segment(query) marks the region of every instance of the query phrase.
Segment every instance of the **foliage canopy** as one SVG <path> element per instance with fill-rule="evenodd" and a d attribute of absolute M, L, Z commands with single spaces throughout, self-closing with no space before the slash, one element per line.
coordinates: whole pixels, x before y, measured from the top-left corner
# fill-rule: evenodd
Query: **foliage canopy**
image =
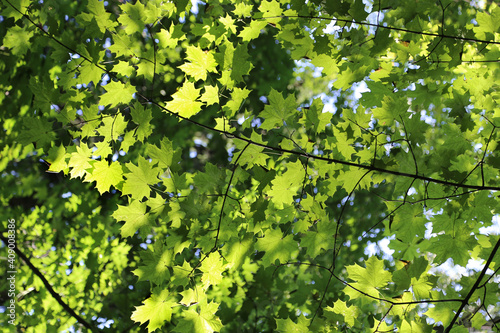
<path fill-rule="evenodd" d="M 17 288 L 18 330 L 29 332 L 69 330 L 127 332 L 389 332 L 463 332 L 484 327 L 500 331 L 498 214 L 500 182 L 500 157 L 496 148 L 500 138 L 499 78 L 500 8 L 493 2 L 442 0 L 394 1 L 211 0 L 206 3 L 189 1 L 5 0 L 1 3 L 0 96 L 2 123 L 0 152 L 2 241 L 6 242 L 7 221 L 15 218 L 18 262 Z"/>

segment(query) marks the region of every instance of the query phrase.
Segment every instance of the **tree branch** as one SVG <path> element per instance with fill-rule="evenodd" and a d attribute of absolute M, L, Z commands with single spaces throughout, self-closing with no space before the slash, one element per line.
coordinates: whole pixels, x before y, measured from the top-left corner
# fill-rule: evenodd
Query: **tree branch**
<path fill-rule="evenodd" d="M 384 29 L 408 33 L 442 38 L 458 40 L 469 42 L 478 43 L 495 44 L 500 45 L 500 42 L 483 40 L 479 39 L 448 35 L 441 33 L 440 34 L 420 31 L 413 30 L 409 29 L 386 26 L 380 24 L 343 19 L 332 17 L 320 17 L 316 16 L 292 15 L 289 16 L 285 15 L 280 16 L 262 17 L 262 20 L 268 19 L 283 18 L 300 18 L 313 19 L 334 21 L 346 23 L 357 24 L 364 26 L 369 26 Z"/>
<path fill-rule="evenodd" d="M 461 313 L 464 308 L 468 303 L 473 294 L 477 289 L 482 279 L 485 275 L 488 268 L 500 246 L 500 238 L 499 238 L 489 257 L 484 266 L 475 283 L 472 287 L 467 295 L 462 302 L 454 317 L 450 323 L 445 330 L 444 333 L 449 333 L 453 327 L 453 326 L 458 319 Z"/>
<path fill-rule="evenodd" d="M 63 308 L 68 314 L 74 318 L 82 325 L 91 331 L 95 332 L 98 330 L 74 311 L 62 298 L 53 288 L 49 282 L 40 271 L 40 270 L 36 268 L 26 256 L 15 246 L 13 249 L 18 256 L 25 262 L 34 274 L 40 278 L 48 291 L 56 300 Z M 8 246 L 8 242 L 6 238 L 2 235 L 0 235 L 0 239 L 4 242 L 5 246 Z"/>

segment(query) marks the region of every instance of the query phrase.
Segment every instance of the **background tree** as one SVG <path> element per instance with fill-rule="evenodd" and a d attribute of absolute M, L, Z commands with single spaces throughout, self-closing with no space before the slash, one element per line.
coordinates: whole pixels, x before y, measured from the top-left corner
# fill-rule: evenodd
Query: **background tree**
<path fill-rule="evenodd" d="M 469 328 L 499 330 L 499 249 L 498 222 L 499 158 L 496 149 L 500 119 L 498 104 L 500 10 L 496 4 L 446 0 L 392 1 L 224 1 L 198 2 L 194 8 L 190 1 L 50 1 L 4 0 L 1 5 L 0 49 L 2 124 L 0 153 L 2 240 L 7 243 L 7 220 L 16 219 L 17 309 L 16 329 L 3 320 L 0 327 L 29 332 L 75 330 L 83 331 L 262 332 L 352 332 L 423 331 L 469 332 Z M 1 300 L 9 302 L 7 287 L 2 287 Z"/>

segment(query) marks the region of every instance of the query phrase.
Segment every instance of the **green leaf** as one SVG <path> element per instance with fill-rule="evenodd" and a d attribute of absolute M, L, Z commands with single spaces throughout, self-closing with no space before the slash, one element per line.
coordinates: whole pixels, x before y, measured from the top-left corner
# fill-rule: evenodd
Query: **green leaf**
<path fill-rule="evenodd" d="M 252 20 L 248 26 L 244 27 L 242 31 L 240 31 L 239 35 L 245 43 L 246 42 L 251 41 L 259 36 L 262 29 L 266 26 L 267 22 L 263 20 Z"/>
<path fill-rule="evenodd" d="M 266 0 L 267 1 L 262 1 L 259 7 L 259 12 L 260 10 L 263 14 L 263 18 L 270 18 L 277 17 L 281 16 L 282 12 L 282 10 L 279 3 L 275 0 L 268 1 Z"/>
<path fill-rule="evenodd" d="M 200 100 L 208 105 L 217 104 L 219 104 L 219 89 L 217 85 L 213 86 L 207 85 L 204 88 L 205 90 L 203 94 L 201 95 Z"/>
<path fill-rule="evenodd" d="M 374 109 L 373 112 L 374 116 L 384 125 L 388 126 L 392 125 L 394 121 L 401 121 L 399 117 L 407 118 L 406 113 L 408 108 L 408 104 L 406 100 L 402 98 L 390 96 L 383 96 L 382 107 Z"/>
<path fill-rule="evenodd" d="M 144 305 L 138 306 L 132 314 L 131 319 L 142 324 L 149 321 L 148 327 L 148 332 L 152 332 L 159 328 L 161 328 L 166 322 L 171 320 L 172 312 L 172 308 L 176 303 L 175 298 L 172 297 L 167 289 L 159 289 L 159 288 L 154 291 L 152 295 L 143 302 Z"/>
<path fill-rule="evenodd" d="M 431 295 L 431 292 L 434 286 L 434 284 L 430 281 L 429 280 L 427 276 L 426 276 L 419 279 L 412 278 L 411 280 L 411 284 L 412 290 L 417 300 L 429 299 Z"/>
<path fill-rule="evenodd" d="M 90 13 L 82 13 L 77 16 L 77 21 L 83 26 L 87 26 L 94 21 L 97 25 L 101 33 L 105 33 L 108 29 L 110 30 L 116 26 L 117 26 L 117 23 L 111 20 L 112 15 L 106 12 L 103 1 L 95 0 L 89 0 L 87 8 Z"/>
<path fill-rule="evenodd" d="M 186 75 L 192 76 L 196 80 L 206 80 L 207 76 L 207 72 L 211 72 L 216 73 L 216 64 L 215 59 L 211 51 L 204 51 L 198 47 L 190 46 L 186 50 L 187 58 L 190 62 L 179 66 L 180 69 L 186 73 Z"/>
<path fill-rule="evenodd" d="M 248 53 L 248 47 L 246 43 L 245 44 L 239 45 L 235 48 L 232 58 L 231 79 L 238 83 L 244 81 L 243 76 L 248 75 L 253 67 L 252 63 L 247 59 L 251 56 Z"/>
<path fill-rule="evenodd" d="M 310 107 L 302 109 L 305 116 L 306 117 L 302 117 L 300 122 L 304 124 L 306 128 L 310 129 L 315 133 L 320 133 L 325 131 L 325 127 L 329 124 L 332 117 L 332 113 L 328 112 L 323 112 L 324 106 L 320 98 L 315 98 Z"/>
<path fill-rule="evenodd" d="M 138 141 L 144 141 L 152 132 L 152 128 L 150 123 L 152 119 L 153 120 L 151 108 L 145 108 L 139 103 L 135 103 L 133 108 L 131 108 L 131 114 L 133 122 L 138 125 L 135 132 Z"/>
<path fill-rule="evenodd" d="M 104 106 L 111 105 L 111 108 L 120 104 L 127 104 L 133 99 L 133 95 L 136 91 L 134 86 L 130 85 L 130 83 L 123 84 L 122 82 L 116 81 L 111 81 L 104 87 L 106 91 L 101 97 L 99 103 Z"/>
<path fill-rule="evenodd" d="M 479 38 L 489 38 L 493 37 L 495 33 L 500 33 L 500 7 L 497 7 L 492 8 L 491 13 L 481 12 L 477 12 L 477 22 L 479 26 L 474 28 Z"/>
<path fill-rule="evenodd" d="M 449 258 L 453 259 L 454 264 L 463 266 L 465 267 L 470 257 L 469 253 L 477 244 L 477 240 L 470 233 L 470 229 L 464 227 L 458 228 L 451 234 L 440 235 L 431 239 L 431 250 L 437 255 L 433 262 L 441 264 Z"/>
<path fill-rule="evenodd" d="M 50 163 L 50 167 L 49 167 L 48 171 L 54 172 L 58 172 L 63 171 L 66 175 L 68 170 L 68 165 L 66 162 L 66 150 L 62 144 L 61 146 L 57 147 L 58 146 L 51 147 L 50 151 L 49 149 L 49 154 L 47 158 L 47 162 Z"/>
<path fill-rule="evenodd" d="M 220 283 L 222 279 L 222 274 L 225 270 L 225 265 L 223 265 L 222 258 L 218 252 L 211 252 L 208 256 L 201 264 L 200 269 L 203 273 L 201 280 L 202 280 L 203 284 L 203 289 L 205 290 L 211 285 L 216 285 Z"/>
<path fill-rule="evenodd" d="M 152 160 L 153 163 L 158 163 L 159 168 L 165 169 L 170 167 L 171 169 L 176 170 L 177 168 L 176 164 L 180 161 L 180 156 L 179 152 L 174 151 L 173 145 L 171 141 L 167 137 L 163 137 L 162 141 L 160 143 L 160 149 L 156 145 L 150 144 L 146 144 L 146 152 Z"/>
<path fill-rule="evenodd" d="M 52 124 L 45 119 L 36 118 L 28 117 L 23 118 L 23 126 L 25 129 L 21 131 L 17 139 L 21 143 L 26 145 L 32 143 L 39 147 L 44 147 L 49 145 L 51 141 L 55 139 L 55 134 L 52 130 Z"/>
<path fill-rule="evenodd" d="M 29 50 L 30 46 L 30 40 L 33 35 L 33 31 L 27 31 L 21 27 L 15 26 L 7 30 L 7 32 L 3 40 L 3 46 L 11 49 L 13 54 L 19 56 L 23 56 Z"/>
<path fill-rule="evenodd" d="M 215 314 L 217 311 L 219 304 L 212 302 L 207 305 L 206 301 L 199 304 L 198 306 L 200 310 L 199 311 L 189 310 L 183 312 L 183 317 L 175 328 L 173 332 L 183 333 L 187 332 L 200 333 L 211 333 L 219 331 L 223 326 L 219 318 Z"/>
<path fill-rule="evenodd" d="M 123 221 L 126 223 L 122 226 L 121 231 L 122 237 L 130 237 L 134 235 L 136 231 L 143 227 L 148 226 L 152 221 L 151 217 L 146 211 L 147 207 L 146 203 L 141 202 L 138 200 L 132 200 L 128 206 L 124 206 L 118 205 L 118 209 L 111 215 L 118 221 Z"/>
<path fill-rule="evenodd" d="M 82 178 L 87 175 L 87 169 L 93 168 L 90 162 L 92 161 L 91 158 L 92 153 L 87 144 L 83 143 L 76 147 L 76 152 L 71 153 L 71 156 L 68 163 L 68 167 L 72 168 L 70 172 L 71 178 Z"/>
<path fill-rule="evenodd" d="M 242 3 L 239 3 L 235 4 L 235 7 L 234 14 L 240 17 L 247 17 L 251 16 L 252 8 L 252 6 L 241 2 Z"/>
<path fill-rule="evenodd" d="M 122 24 L 122 26 L 127 34 L 132 34 L 136 32 L 141 32 L 144 28 L 145 24 L 144 19 L 145 17 L 144 6 L 141 2 L 136 2 L 136 4 L 126 3 L 121 7 L 124 13 L 118 17 L 118 21 Z"/>
<path fill-rule="evenodd" d="M 293 239 L 293 235 L 288 235 L 284 237 L 280 230 L 270 229 L 265 232 L 264 237 L 258 239 L 256 243 L 255 248 L 260 251 L 265 251 L 265 255 L 262 259 L 264 265 L 268 266 L 272 264 L 277 260 L 279 260 L 281 264 L 293 258 L 294 253 L 297 251 L 297 243 Z"/>
<path fill-rule="evenodd" d="M 197 286 L 193 289 L 187 289 L 179 294 L 183 296 L 180 302 L 180 304 L 181 304 L 188 307 L 197 304 L 201 302 L 206 302 L 206 298 L 204 290 L 201 287 Z"/>
<path fill-rule="evenodd" d="M 182 30 L 182 25 L 177 25 L 171 24 L 168 30 L 162 28 L 159 33 L 156 34 L 156 38 L 158 38 L 159 42 L 159 46 L 163 48 L 169 48 L 173 49 L 177 46 L 178 42 L 186 39 L 186 36 Z"/>
<path fill-rule="evenodd" d="M 318 221 L 317 226 L 317 231 L 310 231 L 306 232 L 304 237 L 300 245 L 307 248 L 307 254 L 312 257 L 317 257 L 321 253 L 325 251 L 333 249 L 335 241 L 337 224 L 333 221 L 325 220 Z"/>
<path fill-rule="evenodd" d="M 174 254 L 173 255 L 173 250 L 169 249 L 161 242 L 157 242 L 153 245 L 154 250 L 149 249 L 146 251 L 141 253 L 142 265 L 132 272 L 138 277 L 138 281 L 146 281 L 148 280 L 157 285 L 161 285 L 164 281 L 168 281 L 170 277 L 169 267 L 171 267 Z"/>
<path fill-rule="evenodd" d="M 123 195 L 130 194 L 132 198 L 138 199 L 140 200 L 144 197 L 149 197 L 151 192 L 150 184 L 151 186 L 159 182 L 158 176 L 159 172 L 159 168 L 154 168 L 152 163 L 146 161 L 143 157 L 139 157 L 137 166 L 130 162 L 126 164 L 127 169 L 131 172 L 125 173 L 126 181 L 124 182 L 122 191 Z"/>
<path fill-rule="evenodd" d="M 105 117 L 101 120 L 103 124 L 97 130 L 100 135 L 104 136 L 105 141 L 118 141 L 119 137 L 123 134 L 128 124 L 122 114 L 118 114 L 114 116 Z"/>
<path fill-rule="evenodd" d="M 353 305 L 351 306 L 347 306 L 346 302 L 343 301 L 339 299 L 334 304 L 333 308 L 331 307 L 326 307 L 326 311 L 331 311 L 340 315 L 344 318 L 345 322 L 350 326 L 354 326 L 356 322 L 356 318 L 357 318 L 360 312 L 360 310 L 357 306 Z"/>
<path fill-rule="evenodd" d="M 240 109 L 245 99 L 249 96 L 250 92 L 251 91 L 245 88 L 241 89 L 242 88 L 234 88 L 232 93 L 231 96 L 231 100 L 227 102 L 223 109 L 225 113 L 228 118 L 232 118 Z"/>
<path fill-rule="evenodd" d="M 202 103 L 197 101 L 199 95 L 199 91 L 202 89 L 197 89 L 194 87 L 194 83 L 186 81 L 183 85 L 177 92 L 172 95 L 173 100 L 166 103 L 166 107 L 170 112 L 176 113 L 185 118 L 189 118 L 197 113 L 201 110 Z"/>
<path fill-rule="evenodd" d="M 265 120 L 261 126 L 261 128 L 269 130 L 276 127 L 280 127 L 286 124 L 288 120 L 295 116 L 297 112 L 297 107 L 295 99 L 293 95 L 289 95 L 285 100 L 282 95 L 282 94 L 273 89 L 272 88 L 268 98 L 269 100 L 269 105 L 266 105 L 263 112 L 259 115 Z"/>
<path fill-rule="evenodd" d="M 366 268 L 356 264 L 347 266 L 346 268 L 349 279 L 354 281 L 351 285 L 356 288 L 371 296 L 376 297 L 380 296 L 378 289 L 385 287 L 391 280 L 392 275 L 389 271 L 385 270 L 383 261 L 372 255 L 368 260 L 365 261 Z M 353 299 L 357 298 L 361 296 L 359 292 L 348 286 L 343 291 Z"/>
<path fill-rule="evenodd" d="M 2 15 L 6 16 L 7 17 L 13 17 L 16 21 L 21 18 L 23 17 L 23 13 L 25 13 L 30 5 L 30 1 L 28 0 L 13 0 L 8 2 L 12 5 L 7 5 L 3 8 L 2 9 Z"/>
<path fill-rule="evenodd" d="M 298 323 L 294 323 L 290 318 L 284 319 L 277 319 L 276 322 L 277 326 L 277 330 L 280 332 L 290 332 L 305 333 L 310 332 L 309 328 L 308 328 L 310 323 L 310 319 L 305 318 L 303 315 L 300 315 L 298 319 Z"/>
<path fill-rule="evenodd" d="M 111 186 L 117 186 L 123 179 L 123 171 L 121 166 L 119 163 L 115 162 L 108 163 L 106 160 L 102 160 L 93 162 L 93 168 L 89 170 L 85 178 L 85 182 L 96 182 L 96 187 L 101 195 L 109 190 Z"/>
<path fill-rule="evenodd" d="M 82 116 L 84 121 L 82 126 L 81 131 L 82 138 L 91 137 L 96 135 L 95 131 L 101 122 L 101 116 L 98 115 L 99 110 L 97 105 L 92 105 L 89 107 L 83 105 L 82 112 Z"/>
<path fill-rule="evenodd" d="M 272 187 L 267 193 L 271 198 L 277 207 L 283 207 L 283 204 L 289 204 L 293 202 L 293 199 L 301 185 L 294 182 L 295 178 L 290 179 L 290 178 L 284 175 L 280 175 L 275 178 L 272 182 Z"/>
<path fill-rule="evenodd" d="M 110 52 L 114 53 L 118 56 L 125 56 L 128 58 L 132 57 L 134 54 L 133 40 L 129 38 L 124 31 L 125 30 L 121 30 L 117 32 L 119 33 L 113 35 L 113 43 L 109 48 Z"/>

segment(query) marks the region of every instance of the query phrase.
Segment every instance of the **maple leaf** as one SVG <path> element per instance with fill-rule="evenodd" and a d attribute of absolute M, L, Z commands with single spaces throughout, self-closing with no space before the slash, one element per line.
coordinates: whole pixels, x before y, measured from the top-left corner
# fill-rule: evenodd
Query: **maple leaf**
<path fill-rule="evenodd" d="M 40 147 L 44 147 L 49 145 L 51 141 L 55 139 L 55 134 L 52 130 L 52 124 L 45 119 L 34 118 L 30 117 L 23 118 L 23 125 L 25 129 L 21 131 L 17 139 L 21 143 L 26 144 L 35 143 L 36 146 Z"/>
<path fill-rule="evenodd" d="M 335 222 L 336 221 L 322 220 L 317 223 L 318 229 L 317 231 L 310 231 L 306 232 L 301 243 L 301 246 L 306 247 L 307 251 L 306 253 L 312 257 L 316 257 L 322 252 L 321 249 L 326 250 L 333 249 L 334 245 L 335 235 L 337 226 Z"/>
<path fill-rule="evenodd" d="M 111 117 L 104 117 L 102 121 L 103 124 L 97 129 L 98 133 L 104 137 L 106 142 L 111 141 L 117 141 L 119 137 L 123 134 L 128 124 L 122 114 L 118 114 Z"/>
<path fill-rule="evenodd" d="M 144 141 L 152 132 L 152 128 L 150 123 L 153 118 L 152 116 L 152 112 L 150 108 L 144 108 L 141 104 L 137 102 L 131 110 L 131 114 L 133 122 L 137 124 L 138 126 L 135 132 L 137 137 L 137 141 Z"/>
<path fill-rule="evenodd" d="M 139 2 L 134 3 L 136 4 L 127 3 L 122 6 L 122 10 L 123 10 L 125 14 L 118 17 L 118 21 L 122 24 L 122 26 L 127 34 L 132 34 L 143 29 L 145 25 L 144 19 L 145 15 L 144 10 L 144 5 Z"/>
<path fill-rule="evenodd" d="M 234 14 L 241 17 L 247 17 L 251 16 L 252 10 L 252 6 L 248 4 L 242 3 L 239 3 L 235 4 Z"/>
<path fill-rule="evenodd" d="M 246 43 L 245 44 L 239 45 L 235 48 L 232 57 L 231 79 L 232 79 L 236 82 L 243 82 L 243 75 L 248 75 L 253 67 L 252 63 L 247 59 L 251 56 L 248 53 L 248 47 Z"/>
<path fill-rule="evenodd" d="M 132 200 L 132 202 L 127 206 L 118 205 L 117 210 L 111 215 L 118 221 L 123 221 L 126 223 L 122 226 L 121 231 L 122 237 L 130 237 L 134 235 L 136 231 L 143 227 L 147 226 L 151 221 L 151 217 L 146 211 L 147 206 L 146 203 L 141 202 L 138 200 Z"/>
<path fill-rule="evenodd" d="M 190 62 L 179 66 L 180 69 L 184 71 L 187 75 L 191 76 L 196 80 L 201 80 L 205 81 L 207 77 L 207 72 L 216 72 L 216 63 L 214 57 L 210 51 L 204 51 L 197 47 L 193 46 L 189 46 L 186 51 L 187 57 Z"/>
<path fill-rule="evenodd" d="M 378 119 L 383 125 L 392 125 L 396 119 L 396 121 L 400 121 L 400 117 L 405 118 L 408 107 L 408 103 L 404 98 L 397 96 L 384 96 L 382 100 L 382 107 L 373 109 L 373 113 L 374 117 Z"/>
<path fill-rule="evenodd" d="M 202 263 L 200 270 L 204 273 L 201 279 L 203 283 L 203 289 L 205 290 L 211 285 L 215 285 L 219 283 L 222 279 L 222 274 L 225 270 L 225 265 L 223 265 L 221 255 L 217 252 L 211 252 L 208 256 Z"/>
<path fill-rule="evenodd" d="M 237 27 L 235 23 L 234 24 L 235 20 L 228 14 L 230 13 L 226 13 L 226 16 L 219 19 L 219 22 L 223 24 L 226 29 L 227 32 L 230 33 L 236 33 Z"/>
<path fill-rule="evenodd" d="M 208 193 L 212 191 L 221 192 L 222 187 L 225 185 L 225 171 L 210 163 L 207 163 L 205 167 L 205 172 L 201 173 L 201 172 L 196 175 L 194 179 L 197 187 L 203 192 Z"/>
<path fill-rule="evenodd" d="M 185 118 L 189 118 L 197 113 L 201 110 L 202 102 L 196 101 L 199 96 L 199 91 L 202 89 L 196 89 L 193 82 L 185 82 L 181 88 L 177 92 L 172 95 L 173 100 L 166 103 L 166 108 L 170 111 L 176 113 Z"/>
<path fill-rule="evenodd" d="M 207 85 L 205 87 L 205 91 L 200 98 L 201 101 L 207 103 L 207 106 L 210 105 L 219 103 L 219 89 L 217 85 L 213 86 Z"/>
<path fill-rule="evenodd" d="M 195 286 L 195 288 L 193 289 L 187 289 L 180 293 L 183 297 L 180 302 L 183 305 L 188 307 L 199 303 L 205 301 L 206 303 L 206 294 L 204 289 L 203 289 L 199 286 Z"/>
<path fill-rule="evenodd" d="M 371 182 L 371 178 L 367 171 L 363 169 L 359 168 L 352 168 L 352 169 L 344 172 L 340 172 L 340 173 L 336 179 L 336 182 L 341 184 L 347 193 L 351 193 L 351 192 L 356 186 L 361 189 L 366 188 Z"/>
<path fill-rule="evenodd" d="M 152 332 L 164 325 L 164 323 L 171 320 L 172 312 L 172 307 L 176 305 L 176 301 L 174 297 L 170 295 L 168 289 L 164 289 L 156 288 L 150 297 L 143 301 L 144 305 L 136 307 L 131 317 L 132 320 L 142 323 L 149 321 L 148 327 L 148 332 Z"/>
<path fill-rule="evenodd" d="M 16 21 L 21 18 L 22 18 L 24 14 L 22 13 L 26 13 L 28 9 L 31 4 L 29 0 L 19 0 L 15 1 L 11 1 L 15 5 L 13 6 L 4 6 L 2 9 L 2 15 L 6 17 L 13 17 Z"/>
<path fill-rule="evenodd" d="M 171 282 L 176 286 L 186 286 L 189 282 L 190 281 L 189 277 L 192 270 L 192 268 L 188 262 L 184 261 L 182 266 L 177 265 L 172 268 L 173 273 L 171 278 Z M 198 294 L 199 296 L 203 296 L 203 292 L 202 294 Z"/>
<path fill-rule="evenodd" d="M 101 116 L 98 114 L 99 110 L 97 105 L 92 105 L 89 107 L 83 105 L 82 112 L 82 116 L 84 120 L 83 125 L 81 129 L 82 138 L 93 136 L 95 135 L 95 131 L 101 122 Z"/>
<path fill-rule="evenodd" d="M 83 56 L 87 59 L 90 59 L 90 63 L 89 61 L 80 62 L 82 61 L 75 59 L 70 62 L 70 65 L 76 69 L 79 73 L 77 77 L 74 82 L 80 84 L 89 84 L 91 81 L 95 86 L 100 81 L 103 73 L 100 69 L 96 67 L 100 59 L 104 57 L 105 52 L 101 49 L 92 41 L 85 45 L 86 46 L 80 45 L 77 47 L 77 51 Z"/>
<path fill-rule="evenodd" d="M 264 265 L 268 266 L 274 263 L 277 258 L 281 262 L 279 263 L 284 263 L 292 258 L 294 254 L 298 249 L 297 242 L 293 240 L 293 235 L 288 235 L 284 237 L 280 230 L 270 229 L 265 232 L 264 237 L 258 239 L 256 243 L 255 248 L 260 251 L 265 251 L 265 254 L 262 259 Z"/>
<path fill-rule="evenodd" d="M 71 156 L 67 165 L 71 168 L 70 172 L 71 178 L 76 178 L 85 176 L 87 173 L 87 169 L 89 169 L 93 166 L 89 163 L 92 161 L 91 157 L 92 153 L 90 149 L 87 144 L 82 143 L 76 147 L 76 152 L 71 153 Z"/>
<path fill-rule="evenodd" d="M 302 123 L 307 127 L 305 128 L 312 129 L 316 133 L 324 132 L 327 124 L 329 124 L 333 113 L 327 112 L 323 112 L 324 106 L 320 98 L 315 98 L 310 107 L 302 110 L 305 116 L 306 117 L 301 119 L 301 123 Z"/>
<path fill-rule="evenodd" d="M 123 171 L 121 165 L 117 162 L 113 162 L 112 161 L 110 165 L 106 160 L 102 160 L 93 162 L 93 168 L 89 170 L 85 178 L 84 182 L 91 182 L 96 181 L 96 187 L 101 195 L 102 193 L 109 191 L 110 186 L 117 186 L 123 179 Z"/>
<path fill-rule="evenodd" d="M 245 26 L 242 31 L 240 31 L 239 35 L 245 43 L 246 42 L 256 38 L 260 35 L 261 30 L 267 25 L 267 22 L 263 20 L 252 20 L 249 25 Z"/>
<path fill-rule="evenodd" d="M 83 13 L 79 14 L 76 18 L 79 24 L 86 26 L 92 23 L 92 21 L 96 23 L 101 33 L 104 33 L 107 29 L 111 29 L 118 25 L 117 23 L 112 21 L 110 13 L 106 12 L 103 1 L 95 0 L 89 0 L 87 8 L 90 13 Z"/>
<path fill-rule="evenodd" d="M 277 24 L 281 19 L 282 10 L 279 3 L 277 1 L 273 0 L 271 1 L 262 1 L 259 7 L 259 10 L 262 14 L 265 19 L 266 17 L 266 21 L 272 23 Z"/>
<path fill-rule="evenodd" d="M 264 148 L 260 146 L 254 145 L 250 145 L 243 151 L 244 147 L 246 146 L 246 142 L 240 141 L 236 141 L 235 145 L 241 152 L 236 153 L 234 159 L 238 158 L 239 165 L 243 165 L 247 164 L 249 168 L 254 165 L 259 165 L 266 166 L 269 156 L 264 152 Z M 255 142 L 262 143 L 261 138 L 257 133 L 253 132 L 251 136 L 251 140 Z"/>
<path fill-rule="evenodd" d="M 297 113 L 297 107 L 295 99 L 293 95 L 289 95 L 285 100 L 282 95 L 282 94 L 271 88 L 271 91 L 268 97 L 269 105 L 266 105 L 260 115 L 265 120 L 261 126 L 261 128 L 269 130 L 275 127 L 280 127 L 284 125 L 291 118 Z"/>
<path fill-rule="evenodd" d="M 277 329 L 280 332 L 289 332 L 306 333 L 311 331 L 309 329 L 310 319 L 305 318 L 304 315 L 300 315 L 298 319 L 298 323 L 294 323 L 290 318 L 284 319 L 276 319 Z"/>
<path fill-rule="evenodd" d="M 49 151 L 49 154 L 46 160 L 50 165 L 49 169 L 46 171 L 58 172 L 62 171 L 66 174 L 68 170 L 68 166 L 66 162 L 66 150 L 63 145 L 59 146 L 59 147 L 55 146 L 51 147 Z"/>
<path fill-rule="evenodd" d="M 324 54 L 320 54 L 312 59 L 312 64 L 318 68 L 322 68 L 322 71 L 325 75 L 330 76 L 338 73 L 338 62 L 334 59 L 333 59 L 329 56 Z"/>
<path fill-rule="evenodd" d="M 239 239 L 239 237 L 235 237 L 229 242 L 230 246 L 227 246 L 222 249 L 224 257 L 228 261 L 228 265 L 227 265 L 230 270 L 236 270 L 240 268 L 247 257 L 248 253 L 252 250 L 253 246 L 252 234 L 248 233 L 243 239 Z"/>
<path fill-rule="evenodd" d="M 200 304 L 196 306 L 200 309 L 199 311 L 189 310 L 183 312 L 183 317 L 175 328 L 173 332 L 183 333 L 187 332 L 198 333 L 211 333 L 219 331 L 223 326 L 219 318 L 214 314 L 217 312 L 219 304 L 212 302 L 208 304 L 204 301 L 199 303 Z"/>
<path fill-rule="evenodd" d="M 29 40 L 33 35 L 33 31 L 29 31 L 21 27 L 15 26 L 8 29 L 6 34 L 3 40 L 3 46 L 10 48 L 13 54 L 18 56 L 22 56 L 29 50 L 30 44 Z"/>
<path fill-rule="evenodd" d="M 109 144 L 109 141 L 100 141 L 102 142 L 98 142 L 94 143 L 95 148 L 92 152 L 92 156 L 97 157 L 95 158 L 101 157 L 101 160 L 107 158 L 112 152 L 111 148 Z"/>
<path fill-rule="evenodd" d="M 107 84 L 104 88 L 107 92 L 102 95 L 99 103 L 104 106 L 109 105 L 113 107 L 119 104 L 128 104 L 133 98 L 134 93 L 135 94 L 136 90 L 134 86 L 127 82 L 126 84 L 118 81 L 112 81 Z"/>
<path fill-rule="evenodd" d="M 161 285 L 164 281 L 168 281 L 170 277 L 169 267 L 171 266 L 173 257 L 173 250 L 168 248 L 161 242 L 156 242 L 153 247 L 153 250 L 148 249 L 147 251 L 141 253 L 142 265 L 132 272 L 138 277 L 138 281 L 145 281 L 149 280 L 157 285 Z"/>
<path fill-rule="evenodd" d="M 159 182 L 158 176 L 159 172 L 159 168 L 153 168 L 152 164 L 143 157 L 141 155 L 138 159 L 138 166 L 137 166 L 130 162 L 126 164 L 126 166 L 130 172 L 123 175 L 128 179 L 124 183 L 122 191 L 123 195 L 130 194 L 132 198 L 141 199 L 144 197 L 149 197 L 151 190 L 150 186 Z"/>
<path fill-rule="evenodd" d="M 391 280 L 392 274 L 388 271 L 384 269 L 384 262 L 375 256 L 373 256 L 365 261 L 366 267 L 362 267 L 357 264 L 351 265 L 346 267 L 349 278 L 350 279 L 356 282 L 350 284 L 359 290 L 361 290 L 370 296 L 379 297 L 379 293 L 378 289 L 386 286 Z M 361 296 L 361 294 L 348 286 L 344 290 L 345 293 L 351 297 L 351 299 L 357 298 Z"/>
<path fill-rule="evenodd" d="M 178 42 L 186 39 L 186 34 L 182 30 L 181 25 L 177 25 L 171 24 L 168 30 L 162 28 L 159 33 L 156 34 L 156 38 L 158 38 L 159 42 L 159 46 L 163 48 L 174 48 L 177 46 Z"/>
<path fill-rule="evenodd" d="M 113 43 L 109 48 L 110 52 L 114 53 L 118 56 L 126 56 L 128 57 L 133 56 L 134 52 L 133 40 L 126 34 L 124 30 L 119 30 L 117 34 L 114 35 L 113 39 Z"/>
<path fill-rule="evenodd" d="M 418 300 L 429 299 L 431 295 L 431 292 L 434 286 L 434 283 L 426 276 L 419 279 L 413 278 L 411 280 L 411 287 L 416 299 Z"/>
<path fill-rule="evenodd" d="M 351 160 L 352 155 L 356 153 L 356 151 L 352 146 L 354 143 L 354 139 L 348 139 L 347 135 L 348 134 L 342 131 L 341 131 L 336 127 L 334 127 L 333 130 L 334 136 L 337 142 L 335 143 L 335 147 L 346 160 Z"/>
<path fill-rule="evenodd" d="M 159 168 L 170 168 L 174 170 L 178 169 L 176 164 L 180 161 L 180 152 L 174 150 L 172 142 L 165 136 L 160 143 L 160 149 L 156 145 L 150 144 L 146 144 L 146 151 L 153 163 L 158 163 Z"/>
<path fill-rule="evenodd" d="M 289 203 L 293 202 L 293 198 L 297 193 L 300 186 L 294 183 L 293 180 L 283 175 L 279 175 L 272 182 L 272 188 L 266 192 L 267 194 L 272 197 L 272 201 L 278 206 L 276 207 L 282 207 L 284 203 Z"/>
<path fill-rule="evenodd" d="M 351 306 L 347 306 L 347 303 L 339 299 L 335 302 L 333 307 L 326 307 L 325 310 L 341 315 L 349 326 L 354 326 L 355 322 L 355 320 L 359 314 L 360 310 L 357 306 L 353 305 Z"/>
<path fill-rule="evenodd" d="M 248 96 L 250 92 L 251 91 L 245 88 L 241 89 L 242 88 L 234 88 L 231 95 L 231 100 L 227 102 L 223 109 L 227 117 L 232 118 L 240 108 L 243 102 Z"/>
<path fill-rule="evenodd" d="M 477 241 L 473 235 L 471 235 L 471 230 L 466 227 L 457 228 L 454 230 L 453 235 L 449 234 L 439 235 L 436 237 L 431 238 L 431 246 L 432 252 L 436 254 L 434 261 L 436 263 L 444 263 L 449 258 L 453 259 L 454 264 L 464 266 L 466 266 L 470 257 L 469 252 L 477 245 Z"/>

